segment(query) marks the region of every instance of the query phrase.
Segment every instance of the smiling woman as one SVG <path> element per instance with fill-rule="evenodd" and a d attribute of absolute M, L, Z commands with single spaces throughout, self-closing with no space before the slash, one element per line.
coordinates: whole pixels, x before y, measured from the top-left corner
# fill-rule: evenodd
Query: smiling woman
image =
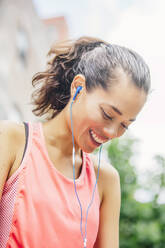
<path fill-rule="evenodd" d="M 75 248 L 84 246 L 90 248 L 119 248 L 120 183 L 118 172 L 102 159 L 100 173 L 99 175 L 100 157 L 99 155 L 99 166 L 96 159 L 92 152 L 98 147 L 102 147 L 103 143 L 120 136 L 127 130 L 145 104 L 150 87 L 150 75 L 148 67 L 140 56 L 135 52 L 124 47 L 110 44 L 97 38 L 82 37 L 75 41 L 68 41 L 55 44 L 48 54 L 52 57 L 48 62 L 48 68 L 43 72 L 36 73 L 33 78 L 33 86 L 37 87 L 32 96 L 32 102 L 34 106 L 33 113 L 39 116 L 43 116 L 44 122 L 25 123 L 26 135 L 22 124 L 11 123 L 7 125 L 1 124 L 1 136 L 0 147 L 3 148 L 4 140 L 12 147 L 12 151 L 4 150 L 3 155 L 0 159 L 0 165 L 3 169 L 0 192 L 2 192 L 0 224 L 4 247 L 13 248 L 20 246 L 33 248 L 40 247 L 60 247 Z M 12 196 L 12 202 L 9 207 L 8 196 Z M 10 218 L 5 223 L 7 214 Z M 98 184 L 96 188 L 97 179 Z"/>

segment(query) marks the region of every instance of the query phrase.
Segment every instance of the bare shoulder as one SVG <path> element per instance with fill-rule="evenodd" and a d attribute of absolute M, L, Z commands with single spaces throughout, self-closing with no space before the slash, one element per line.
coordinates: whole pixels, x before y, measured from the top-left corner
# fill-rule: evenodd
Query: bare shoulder
<path fill-rule="evenodd" d="M 0 133 L 3 131 L 7 130 L 12 132 L 18 128 L 24 125 L 22 124 L 24 123 L 18 123 L 14 121 L 8 120 L 0 120 Z"/>
<path fill-rule="evenodd" d="M 1 120 L 0 123 L 0 143 L 2 147 L 3 145 L 3 150 L 5 150 L 5 155 L 6 153 L 8 158 L 10 158 L 10 156 L 13 163 L 17 155 L 17 153 L 20 148 L 25 142 L 24 124 L 22 123 L 18 123 L 13 121 L 5 120 Z"/>
<path fill-rule="evenodd" d="M 21 124 L 17 124 L 17 123 L 6 120 L 1 120 L 0 123 L 0 200 L 1 198 L 1 197 L 3 189 L 5 183 L 9 177 L 10 172 L 15 161 L 17 153 L 21 140 L 22 135 L 22 129 L 23 131 Z"/>
<path fill-rule="evenodd" d="M 115 167 L 114 167 L 108 162 L 103 158 L 101 158 L 100 170 L 99 175 L 102 182 L 106 184 L 107 182 L 114 183 L 114 182 L 119 180 L 119 174 Z M 97 171 L 98 165 L 98 159 L 96 155 L 92 154 L 90 154 L 91 159 L 92 158 L 94 165 L 96 171 Z"/>
<path fill-rule="evenodd" d="M 22 139 L 24 135 L 24 124 L 22 123 L 18 123 L 13 121 L 7 120 L 1 120 L 0 123 L 0 138 L 4 138 L 6 139 L 14 145 L 15 146 L 10 148 L 16 149 L 17 145 L 19 145 L 22 140 Z"/>
<path fill-rule="evenodd" d="M 99 178 L 98 180 L 99 186 L 101 193 L 101 198 L 103 201 L 103 196 L 110 193 L 110 192 L 118 190 L 118 189 L 120 186 L 120 177 L 118 171 L 108 162 L 103 158 L 101 158 L 100 163 Z M 97 175 L 98 163 L 98 159 L 96 155 L 92 154 L 90 154 L 91 159 L 92 158 L 95 170 L 96 175 Z"/>

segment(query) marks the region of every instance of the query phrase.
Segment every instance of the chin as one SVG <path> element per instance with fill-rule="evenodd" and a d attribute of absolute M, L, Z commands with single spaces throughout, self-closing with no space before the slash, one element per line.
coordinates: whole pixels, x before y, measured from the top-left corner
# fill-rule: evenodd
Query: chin
<path fill-rule="evenodd" d="M 97 149 L 97 147 L 93 148 L 95 147 L 87 146 L 79 146 L 82 151 L 88 153 L 90 153 L 95 152 L 93 151 Z"/>
<path fill-rule="evenodd" d="M 84 139 L 82 140 L 78 143 L 78 147 L 83 151 L 87 153 L 91 153 L 95 151 L 95 150 L 101 146 L 101 143 L 100 145 L 98 144 L 93 143 L 90 137 L 89 135 L 88 137 L 85 142 Z"/>
<path fill-rule="evenodd" d="M 95 149 L 82 149 L 82 151 L 88 153 L 92 153 Z"/>

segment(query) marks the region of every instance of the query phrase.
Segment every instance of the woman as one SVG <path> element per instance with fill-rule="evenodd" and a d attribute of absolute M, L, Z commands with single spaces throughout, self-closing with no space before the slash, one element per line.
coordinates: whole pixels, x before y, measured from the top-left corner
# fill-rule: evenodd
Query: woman
<path fill-rule="evenodd" d="M 0 190 L 1 202 L 0 213 L 1 247 L 19 247 L 32 248 L 41 247 L 45 248 L 62 247 L 115 248 L 119 247 L 120 184 L 118 172 L 109 164 L 102 159 L 98 179 L 98 159 L 91 153 L 98 147 L 102 147 L 103 143 L 120 136 L 127 130 L 129 125 L 133 122 L 145 103 L 150 87 L 150 75 L 148 67 L 140 56 L 133 51 L 123 47 L 109 44 L 99 39 L 88 37 L 83 37 L 73 42 L 69 41 L 64 43 L 56 44 L 48 53 L 52 57 L 45 72 L 37 73 L 33 79 L 33 86 L 38 86 L 33 95 L 34 113 L 38 116 L 44 115 L 44 122 L 31 122 L 25 123 L 25 132 L 23 124 L 18 124 L 6 121 L 1 121 L 0 128 L 0 148 L 1 152 L 0 161 Z M 96 178 L 99 181 L 96 188 Z"/>

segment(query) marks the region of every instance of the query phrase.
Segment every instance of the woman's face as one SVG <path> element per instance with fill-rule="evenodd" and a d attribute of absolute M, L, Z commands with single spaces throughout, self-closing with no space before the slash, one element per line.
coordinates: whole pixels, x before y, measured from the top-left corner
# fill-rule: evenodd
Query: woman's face
<path fill-rule="evenodd" d="M 74 133 L 75 143 L 84 151 L 90 153 L 103 143 L 104 143 L 114 138 L 119 137 L 124 134 L 124 133 L 132 122 L 135 121 L 137 115 L 143 106 L 146 100 L 147 96 L 143 90 L 139 89 L 129 80 L 127 76 L 123 74 L 122 76 L 118 77 L 109 90 L 105 91 L 105 90 L 99 87 L 95 89 L 89 94 L 85 89 L 85 85 L 76 99 L 72 106 L 72 117 L 74 128 Z M 81 83 L 82 87 L 83 85 L 82 81 Z"/>

